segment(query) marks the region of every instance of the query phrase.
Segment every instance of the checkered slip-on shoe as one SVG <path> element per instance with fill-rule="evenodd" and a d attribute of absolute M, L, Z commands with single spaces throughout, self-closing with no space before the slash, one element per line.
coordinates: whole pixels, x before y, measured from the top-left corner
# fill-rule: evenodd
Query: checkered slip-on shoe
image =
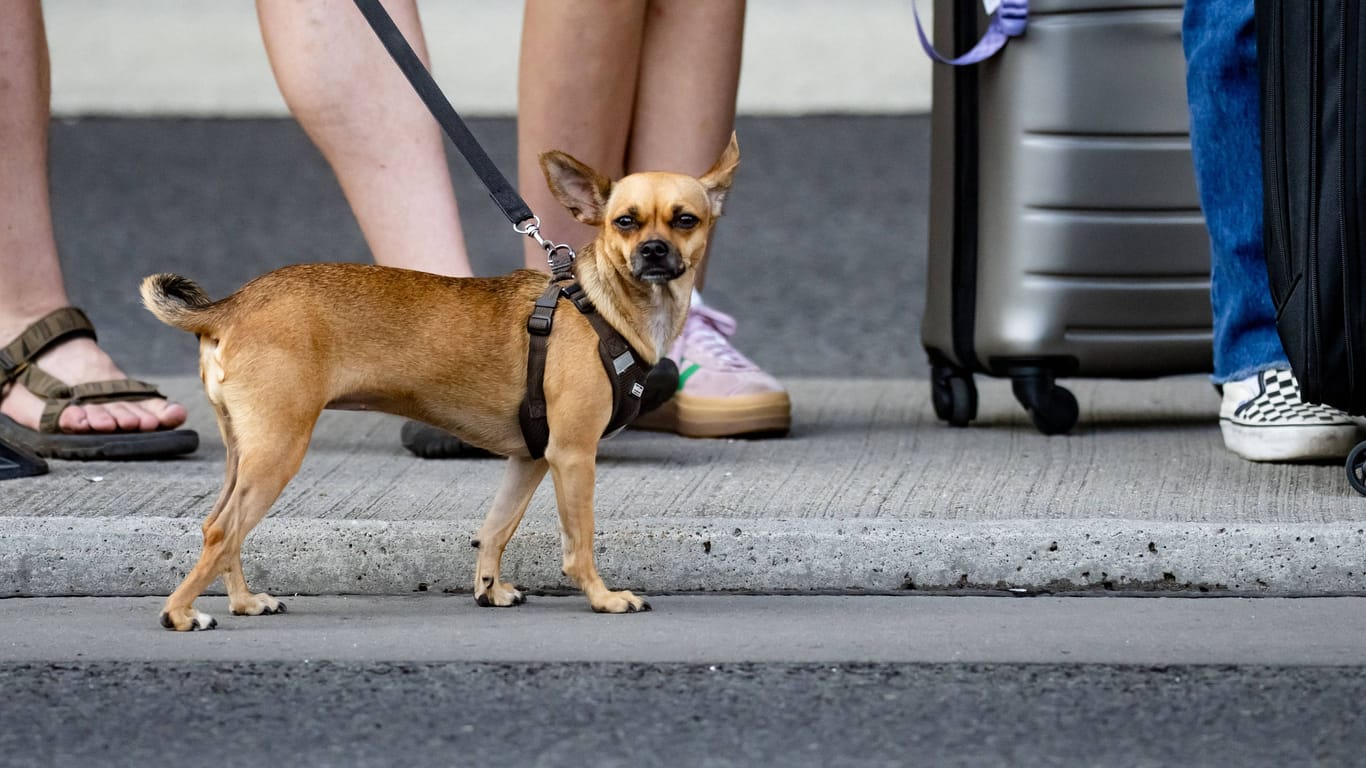
<path fill-rule="evenodd" d="M 1272 369 L 1244 379 L 1224 384 L 1220 415 L 1221 429 L 1226 447 L 1240 456 L 1253 461 L 1282 462 L 1339 459 L 1345 457 L 1359 440 L 1359 427 L 1355 420 L 1345 412 L 1326 406 L 1305 403 L 1301 398 L 1298 383 L 1289 369 Z"/>

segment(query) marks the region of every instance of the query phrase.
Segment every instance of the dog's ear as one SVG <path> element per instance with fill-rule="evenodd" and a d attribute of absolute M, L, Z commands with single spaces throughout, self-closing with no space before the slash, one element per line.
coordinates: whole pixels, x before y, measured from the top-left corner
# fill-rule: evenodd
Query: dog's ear
<path fill-rule="evenodd" d="M 734 132 L 732 132 L 728 145 L 711 169 L 699 179 L 707 193 L 713 216 L 721 216 L 726 195 L 732 184 L 739 161 L 738 143 Z"/>
<path fill-rule="evenodd" d="M 578 221 L 593 226 L 601 224 L 605 207 L 611 191 L 612 182 L 608 179 L 566 153 L 559 151 L 549 151 L 540 155 L 539 162 L 551 191 Z"/>

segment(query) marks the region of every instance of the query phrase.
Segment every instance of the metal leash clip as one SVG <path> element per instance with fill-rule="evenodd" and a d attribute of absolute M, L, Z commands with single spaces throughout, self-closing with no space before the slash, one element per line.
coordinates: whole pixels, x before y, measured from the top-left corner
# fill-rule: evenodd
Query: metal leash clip
<path fill-rule="evenodd" d="M 540 232 L 540 218 L 534 215 L 520 223 L 513 225 L 514 231 L 530 237 L 546 251 L 548 265 L 552 273 L 557 276 L 568 271 L 576 258 L 576 254 L 570 245 L 564 244 L 558 244 L 544 238 Z M 557 253 L 567 254 L 567 259 L 563 263 L 557 264 L 555 257 Z"/>

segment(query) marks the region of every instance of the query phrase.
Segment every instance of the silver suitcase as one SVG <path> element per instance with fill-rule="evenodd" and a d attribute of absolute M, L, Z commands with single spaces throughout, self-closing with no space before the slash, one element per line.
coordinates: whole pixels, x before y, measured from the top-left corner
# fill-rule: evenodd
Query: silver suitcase
<path fill-rule="evenodd" d="M 960 67 L 934 66 L 928 291 L 921 339 L 930 359 L 935 413 L 952 425 L 967 425 L 977 414 L 974 372 L 1012 379 L 1014 393 L 1043 433 L 1069 432 L 1079 418 L 1076 398 L 1054 380 L 1069 376 L 1135 378 L 1209 371 L 1212 363 L 1208 241 L 1191 166 L 1181 36 L 1182 3 L 1151 0 L 1033 0 L 1026 32 L 982 64 Z M 979 1 L 940 0 L 935 4 L 934 41 L 940 51 L 959 53 L 976 41 L 986 24 Z"/>

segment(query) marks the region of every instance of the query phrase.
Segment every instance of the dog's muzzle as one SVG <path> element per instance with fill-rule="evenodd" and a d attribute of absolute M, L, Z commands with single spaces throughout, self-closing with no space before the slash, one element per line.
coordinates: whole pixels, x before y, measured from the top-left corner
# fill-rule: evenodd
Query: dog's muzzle
<path fill-rule="evenodd" d="M 653 239 L 641 243 L 633 254 L 633 274 L 638 279 L 651 284 L 660 284 L 668 282 L 682 275 L 685 269 L 680 253 L 670 242 L 660 239 Z"/>

